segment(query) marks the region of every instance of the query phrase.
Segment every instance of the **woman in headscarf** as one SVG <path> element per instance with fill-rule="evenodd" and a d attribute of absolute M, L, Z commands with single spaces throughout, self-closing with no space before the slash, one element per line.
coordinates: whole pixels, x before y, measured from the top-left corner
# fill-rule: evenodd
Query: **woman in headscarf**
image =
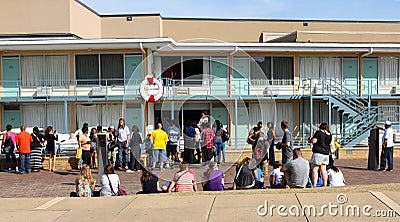
<path fill-rule="evenodd" d="M 46 140 L 43 134 L 39 133 L 39 130 L 37 126 L 36 125 L 33 129 L 33 133 L 31 134 L 33 141 L 32 143 L 31 141 L 31 149 L 30 153 L 31 157 L 30 162 L 31 160 L 31 167 L 34 173 L 35 172 L 40 172 L 40 171 L 42 167 L 42 147 Z"/>

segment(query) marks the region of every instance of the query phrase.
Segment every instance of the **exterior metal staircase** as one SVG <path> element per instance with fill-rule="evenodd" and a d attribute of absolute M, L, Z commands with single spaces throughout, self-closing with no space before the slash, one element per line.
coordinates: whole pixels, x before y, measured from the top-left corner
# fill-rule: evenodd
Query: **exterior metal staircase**
<path fill-rule="evenodd" d="M 370 128 L 376 124 L 378 117 L 378 107 L 371 107 L 369 102 L 365 99 L 343 86 L 343 85 L 332 79 L 333 80 L 324 80 L 324 87 L 327 87 L 329 93 L 325 99 L 330 99 L 333 108 L 342 114 L 343 119 L 343 123 L 341 133 L 341 138 L 338 138 L 338 141 L 344 146 L 348 147 L 352 147 L 358 144 L 364 139 L 368 137 Z"/>

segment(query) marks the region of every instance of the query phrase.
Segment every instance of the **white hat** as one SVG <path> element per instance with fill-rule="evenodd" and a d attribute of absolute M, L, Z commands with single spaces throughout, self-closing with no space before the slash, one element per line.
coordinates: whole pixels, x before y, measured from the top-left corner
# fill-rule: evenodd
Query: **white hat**
<path fill-rule="evenodd" d="M 391 126 L 391 122 L 387 120 L 386 122 L 385 120 L 385 125 Z"/>

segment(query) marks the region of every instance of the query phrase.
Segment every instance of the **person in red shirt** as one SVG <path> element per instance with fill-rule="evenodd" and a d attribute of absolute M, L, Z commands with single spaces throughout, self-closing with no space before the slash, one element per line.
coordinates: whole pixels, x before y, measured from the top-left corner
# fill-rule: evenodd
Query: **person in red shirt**
<path fill-rule="evenodd" d="M 27 132 L 26 133 L 26 128 L 23 124 L 20 128 L 21 132 L 17 135 L 16 142 L 18 146 L 19 158 L 20 158 L 19 165 L 19 173 L 22 174 L 27 173 L 28 175 L 31 171 L 30 166 L 30 143 L 33 142 L 32 136 Z"/>

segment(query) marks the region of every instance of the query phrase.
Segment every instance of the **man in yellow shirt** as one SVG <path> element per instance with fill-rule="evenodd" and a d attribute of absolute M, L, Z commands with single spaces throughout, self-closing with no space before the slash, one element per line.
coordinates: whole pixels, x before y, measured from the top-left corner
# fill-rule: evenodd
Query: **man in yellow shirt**
<path fill-rule="evenodd" d="M 150 138 L 153 144 L 152 155 L 152 166 L 151 170 L 155 170 L 156 163 L 159 162 L 160 166 L 160 171 L 164 171 L 164 162 L 167 161 L 166 152 L 166 145 L 168 141 L 169 141 L 168 136 L 164 130 L 162 128 L 162 124 L 158 122 L 157 129 L 153 131 Z"/>

